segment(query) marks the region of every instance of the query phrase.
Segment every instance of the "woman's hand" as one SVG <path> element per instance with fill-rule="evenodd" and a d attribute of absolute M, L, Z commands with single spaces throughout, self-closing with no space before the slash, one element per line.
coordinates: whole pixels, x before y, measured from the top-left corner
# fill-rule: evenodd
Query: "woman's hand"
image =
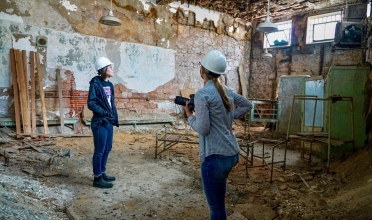
<path fill-rule="evenodd" d="M 186 103 L 187 104 L 183 107 L 186 114 L 186 117 L 188 117 L 194 113 L 191 111 L 190 110 L 188 104 L 189 106 L 189 102 L 187 99 Z"/>

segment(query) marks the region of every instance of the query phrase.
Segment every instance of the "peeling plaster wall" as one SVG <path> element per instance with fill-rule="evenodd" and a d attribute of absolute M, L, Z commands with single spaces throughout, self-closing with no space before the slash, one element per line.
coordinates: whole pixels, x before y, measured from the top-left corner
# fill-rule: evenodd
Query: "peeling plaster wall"
<path fill-rule="evenodd" d="M 123 25 L 116 27 L 105 26 L 98 22 L 101 16 L 107 15 L 111 1 L 69 0 L 56 1 L 52 0 L 45 1 L 29 0 L 21 1 L 7 0 L 0 7 L 0 59 L 0 73 L 2 78 L 0 88 L 4 88 L 1 94 L 7 102 L 0 101 L 0 117 L 11 117 L 13 110 L 9 61 L 9 49 L 13 47 L 29 51 L 39 51 L 44 75 L 43 82 L 47 98 L 47 109 L 50 115 L 61 115 L 58 111 L 58 100 L 55 71 L 61 68 L 64 109 L 64 114 L 75 115 L 74 105 L 83 103 L 89 86 L 88 81 L 96 74 L 92 63 L 100 56 L 106 56 L 114 62 L 115 75 L 111 80 L 115 85 L 116 104 L 124 114 L 159 113 L 171 114 L 178 111 L 173 101 L 174 97 L 180 94 L 179 90 L 191 88 L 199 89 L 203 86 L 199 74 L 199 61 L 208 50 L 218 48 L 226 54 L 228 61 L 228 73 L 223 81 L 235 91 L 241 92 L 241 83 L 249 83 L 240 81 L 238 71 L 239 65 L 243 66 L 245 78 L 249 79 L 249 53 L 250 43 L 245 41 L 249 38 L 250 26 L 225 15 L 207 10 L 186 8 L 180 4 L 157 6 L 154 1 L 134 0 L 113 1 L 113 14 L 122 21 Z M 45 36 L 49 42 L 47 48 L 36 47 L 36 36 Z M 71 101 L 71 96 L 79 96 L 79 100 Z"/>
<path fill-rule="evenodd" d="M 32 25 L 42 27 L 44 27 L 71 33 L 74 32 L 72 25 L 60 14 L 56 12 L 48 1 L 23 0 L 21 1 L 5 0 L 1 2 L 0 11 L 0 20 L 6 20 L 25 24 L 26 25 Z M 68 17 L 76 17 L 72 15 Z M 52 2 L 59 2 L 57 1 L 49 1 Z M 61 1 L 62 5 L 63 5 L 63 1 Z M 67 10 L 68 10 L 64 7 L 63 8 Z"/>
<path fill-rule="evenodd" d="M 89 80 L 97 74 L 94 68 L 94 62 L 98 57 L 105 56 L 111 59 L 117 63 L 115 67 L 117 76 L 111 80 L 114 83 L 120 82 L 125 82 L 127 88 L 140 92 L 148 92 L 165 83 L 174 78 L 174 51 L 158 47 L 122 42 L 107 41 L 107 39 L 90 36 L 85 36 L 78 34 L 73 34 L 42 28 L 5 21 L 0 21 L 0 35 L 10 36 L 4 43 L 8 48 L 12 48 L 29 51 L 36 51 L 35 40 L 40 34 L 48 39 L 48 46 L 40 51 L 42 56 L 40 60 L 42 60 L 46 71 L 46 75 L 53 76 L 57 68 L 63 71 L 68 70 L 74 73 L 80 79 L 76 81 L 76 90 L 89 90 Z M 2 54 L 3 61 L 2 68 L 9 70 L 3 73 L 6 79 L 1 86 L 6 87 L 10 87 L 9 60 L 9 49 Z M 43 85 L 48 88 L 55 84 L 55 80 L 51 81 L 46 77 Z M 22 34 L 25 37 L 17 39 L 13 36 Z M 145 88 L 138 82 L 145 83 L 149 86 Z"/>
<path fill-rule="evenodd" d="M 73 73 L 76 79 L 74 82 L 74 89 L 84 91 L 89 90 L 89 80 L 97 74 L 94 68 L 94 62 L 98 56 L 107 56 L 114 62 L 117 75 L 110 80 L 115 84 L 120 83 L 126 86 L 129 90 L 139 93 L 147 93 L 168 82 L 174 78 L 175 72 L 175 68 L 174 51 L 158 47 L 123 42 L 119 42 L 91 36 L 85 36 L 78 34 L 71 34 L 50 29 L 42 28 L 0 20 L 0 36 L 2 36 L 2 52 L 0 55 L 3 61 L 0 64 L 2 78 L 0 86 L 6 88 L 11 86 L 10 62 L 9 49 L 13 48 L 27 51 L 27 55 L 31 51 L 39 51 L 41 56 L 40 59 L 42 63 L 44 71 L 43 85 L 45 90 L 55 90 L 56 86 L 56 69 L 60 69 L 62 73 L 67 71 Z M 48 46 L 45 48 L 37 49 L 35 45 L 36 37 L 41 34 L 48 39 Z M 0 105 L 3 113 L 2 117 L 9 116 L 6 112 L 6 106 L 10 105 L 7 99 L 3 99 L 7 102 L 1 101 Z M 49 110 L 53 112 L 57 105 L 55 102 L 55 108 L 48 103 Z M 62 74 L 62 80 L 68 81 L 66 74 Z"/>

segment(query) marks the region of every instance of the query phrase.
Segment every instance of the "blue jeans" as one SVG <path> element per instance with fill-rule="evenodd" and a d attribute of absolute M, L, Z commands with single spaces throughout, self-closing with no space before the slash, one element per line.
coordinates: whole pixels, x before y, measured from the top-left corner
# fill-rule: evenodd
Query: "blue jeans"
<path fill-rule="evenodd" d="M 99 177 L 100 176 L 104 173 L 106 172 L 106 165 L 108 158 L 108 156 L 112 148 L 113 138 L 113 126 L 106 121 L 104 120 L 95 120 L 91 122 L 91 127 L 93 135 L 94 143 L 94 152 L 92 161 L 93 165 L 93 172 L 95 177 Z"/>
<path fill-rule="evenodd" d="M 203 186 L 206 197 L 210 210 L 210 220 L 227 220 L 227 214 L 225 206 L 225 196 L 226 192 L 227 180 L 229 173 L 232 169 L 239 161 L 239 153 L 233 156 L 213 155 L 206 157 L 204 161 L 201 165 L 201 173 Z"/>

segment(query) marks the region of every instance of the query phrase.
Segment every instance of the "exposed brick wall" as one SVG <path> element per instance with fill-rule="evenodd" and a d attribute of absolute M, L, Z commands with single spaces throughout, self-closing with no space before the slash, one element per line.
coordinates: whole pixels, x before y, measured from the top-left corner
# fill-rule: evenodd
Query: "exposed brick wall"
<path fill-rule="evenodd" d="M 271 97 L 273 86 L 273 82 L 274 78 L 273 76 L 275 73 L 275 60 L 273 59 L 266 59 L 258 60 L 260 59 L 256 60 L 252 60 L 252 71 L 250 79 L 250 90 L 249 96 L 250 98 L 263 99 L 271 99 Z"/>
<path fill-rule="evenodd" d="M 62 86 L 63 105 L 64 113 L 65 117 L 71 116 L 75 116 L 81 113 L 84 107 L 87 103 L 88 91 L 76 90 L 76 86 L 74 74 L 70 71 L 66 71 L 64 72 L 66 80 L 62 78 L 61 84 Z M 47 110 L 52 112 L 55 111 L 59 111 L 59 103 L 58 90 L 57 86 L 50 88 L 44 92 L 46 107 Z M 41 105 L 41 103 L 38 104 Z"/>
<path fill-rule="evenodd" d="M 215 33 L 187 26 L 178 26 L 178 33 L 176 41 L 177 50 L 176 57 L 176 81 L 181 85 L 180 89 L 194 88 L 198 89 L 202 87 L 202 81 L 199 72 L 200 67 L 199 62 L 206 52 L 211 49 L 218 49 L 223 52 L 226 56 L 228 64 L 226 76 L 225 77 L 226 85 L 237 92 L 241 90 L 240 85 L 238 70 L 239 65 L 243 64 L 245 71 L 247 74 L 246 78 L 248 78 L 249 66 L 245 57 L 247 49 L 244 41 L 238 41 L 226 35 L 219 35 Z"/>
<path fill-rule="evenodd" d="M 257 32 L 253 34 L 252 39 L 253 44 L 251 60 L 252 64 L 251 66 L 250 91 L 249 96 L 254 98 L 265 99 L 273 99 L 273 96 L 277 78 L 283 75 L 299 75 L 322 76 L 326 78 L 330 67 L 333 65 L 359 65 L 363 63 L 364 59 L 363 50 L 358 49 L 350 50 L 332 50 L 332 42 L 313 44 L 306 44 L 306 15 L 301 16 L 296 16 L 292 17 L 293 23 L 292 29 L 293 29 L 291 46 L 279 48 L 269 49 L 269 51 L 274 57 L 264 59 L 260 56 L 263 51 L 263 34 Z"/>

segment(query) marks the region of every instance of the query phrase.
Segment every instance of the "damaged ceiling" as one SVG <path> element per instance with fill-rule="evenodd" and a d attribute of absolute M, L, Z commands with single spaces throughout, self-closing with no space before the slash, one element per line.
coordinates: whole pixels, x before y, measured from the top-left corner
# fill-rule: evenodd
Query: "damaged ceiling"
<path fill-rule="evenodd" d="M 227 14 L 235 18 L 239 18 L 248 21 L 264 19 L 266 15 L 268 2 L 267 0 L 181 0 L 182 5 L 183 3 L 193 5 Z M 270 15 L 274 20 L 294 15 L 308 13 L 315 11 L 326 9 L 343 8 L 347 4 L 357 4 L 367 2 L 367 0 L 293 0 L 270 0 Z M 174 0 L 157 0 L 156 3 L 160 5 L 171 3 Z"/>

